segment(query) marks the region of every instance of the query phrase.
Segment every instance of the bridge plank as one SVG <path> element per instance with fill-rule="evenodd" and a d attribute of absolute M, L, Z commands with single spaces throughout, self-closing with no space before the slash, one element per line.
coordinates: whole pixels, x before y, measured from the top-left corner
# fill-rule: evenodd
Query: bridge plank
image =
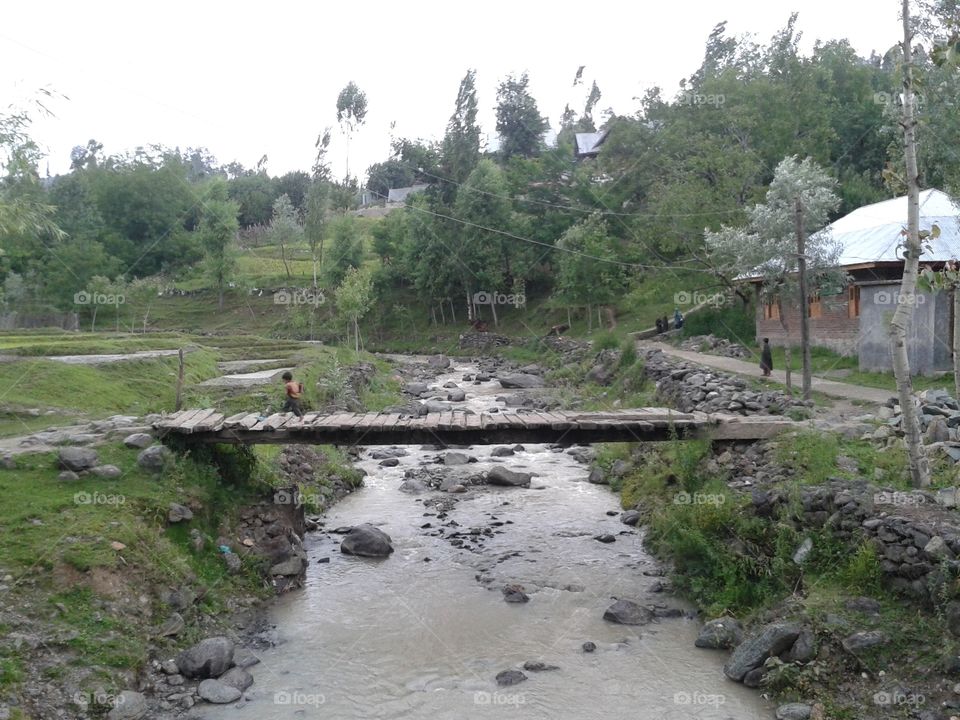
<path fill-rule="evenodd" d="M 428 430 L 434 430 L 438 429 L 438 425 L 439 421 L 440 413 L 428 413 L 423 419 L 424 428 Z"/>
<path fill-rule="evenodd" d="M 201 424 L 205 420 L 216 413 L 215 409 L 212 408 L 199 411 L 197 413 L 180 424 L 178 430 L 187 434 L 194 432 L 194 428 Z"/>
<path fill-rule="evenodd" d="M 193 429 L 194 432 L 215 431 L 222 429 L 222 425 L 224 418 L 224 414 L 216 412 L 197 424 Z"/>
<path fill-rule="evenodd" d="M 223 422 L 223 429 L 230 429 L 236 427 L 243 418 L 249 413 L 243 412 L 227 417 Z"/>
<path fill-rule="evenodd" d="M 251 430 L 259 421 L 261 415 L 258 411 L 247 415 L 238 423 L 238 427 L 247 430 Z"/>
<path fill-rule="evenodd" d="M 481 415 L 473 414 L 467 414 L 465 417 L 465 429 L 471 430 L 478 429 L 482 429 Z"/>
<path fill-rule="evenodd" d="M 163 420 L 161 426 L 173 429 L 181 427 L 183 423 L 195 417 L 204 411 L 201 409 L 196 409 L 194 410 L 187 410 L 176 413 L 168 418 L 165 422 Z"/>

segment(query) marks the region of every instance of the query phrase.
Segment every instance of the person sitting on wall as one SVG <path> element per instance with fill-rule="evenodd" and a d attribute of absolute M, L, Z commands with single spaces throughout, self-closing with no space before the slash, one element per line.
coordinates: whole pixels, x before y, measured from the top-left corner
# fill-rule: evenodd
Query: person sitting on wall
<path fill-rule="evenodd" d="M 674 325 L 675 329 L 679 329 L 683 327 L 684 320 L 683 316 L 679 310 L 679 308 L 675 308 L 674 315 Z"/>

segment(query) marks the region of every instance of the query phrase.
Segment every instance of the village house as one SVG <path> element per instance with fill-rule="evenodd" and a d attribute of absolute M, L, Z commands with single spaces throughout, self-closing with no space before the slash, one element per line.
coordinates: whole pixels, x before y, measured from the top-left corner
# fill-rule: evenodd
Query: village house
<path fill-rule="evenodd" d="M 907 197 L 899 197 L 859 208 L 824 228 L 840 248 L 839 266 L 847 273 L 848 283 L 834 293 L 815 292 L 808 298 L 804 310 L 809 318 L 811 346 L 826 348 L 845 356 L 858 356 L 860 371 L 890 371 L 892 365 L 888 327 L 897 303 L 910 300 L 899 296 L 899 288 L 903 270 L 902 247 L 907 219 Z M 926 375 L 952 369 L 953 317 L 952 292 L 919 292 L 914 300 L 915 310 L 908 338 L 908 353 L 912 372 Z M 920 257 L 921 267 L 942 268 L 945 262 L 960 257 L 960 207 L 943 192 L 931 188 L 920 193 L 920 229 L 929 230 L 934 224 L 940 228 L 940 237 L 927 239 L 930 246 Z M 772 344 L 798 346 L 800 339 L 800 308 L 796 298 L 782 298 L 790 336 L 784 336 L 776 301 L 766 302 L 760 298 L 760 280 L 751 278 L 756 292 L 756 333 L 758 338 L 769 337 Z"/>

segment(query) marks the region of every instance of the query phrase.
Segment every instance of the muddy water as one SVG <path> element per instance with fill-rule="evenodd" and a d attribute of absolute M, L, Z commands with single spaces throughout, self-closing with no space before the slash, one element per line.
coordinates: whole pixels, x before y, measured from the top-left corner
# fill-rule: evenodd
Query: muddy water
<path fill-rule="evenodd" d="M 773 716 L 755 692 L 724 680 L 721 670 L 724 654 L 695 649 L 696 621 L 670 618 L 638 629 L 604 622 L 602 614 L 616 596 L 678 607 L 680 602 L 651 591 L 657 582 L 655 564 L 642 548 L 640 533 L 605 513 L 619 508 L 610 489 L 586 483 L 587 468 L 569 456 L 534 444 L 512 457 L 490 458 L 491 446 L 463 450 L 479 461 L 447 470 L 468 476 L 498 464 L 535 473 L 530 489 L 473 487 L 465 494 L 453 496 L 431 492 L 413 496 L 399 491 L 405 469 L 431 461 L 443 453 L 412 447 L 396 468 L 382 468 L 366 451 L 360 465 L 369 472 L 365 488 L 339 503 L 326 518 L 327 529 L 367 522 L 381 526 L 392 538 L 396 552 L 387 560 L 367 560 L 340 555 L 337 535 L 318 533 L 307 539 L 310 561 L 306 588 L 277 600 L 273 613 L 280 643 L 258 654 L 262 662 L 251 669 L 255 679 L 242 706 L 199 706 L 192 717 L 225 718 L 450 719 L 500 717 L 594 719 L 626 718 L 756 720 Z M 494 398 L 504 392 L 494 383 L 475 386 L 460 379 L 475 368 L 462 367 L 435 380 L 437 386 L 454 379 L 469 393 L 464 405 L 478 411 L 499 405 Z M 557 670 L 527 673 L 529 680 L 510 687 L 498 687 L 494 679 L 499 671 L 520 667 L 529 660 L 559 666 Z M 489 527 L 493 534 L 456 548 L 435 533 L 467 532 Z M 499 588 L 512 582 L 523 584 L 531 598 L 527 604 L 506 604 Z M 444 519 L 423 501 L 438 497 L 457 500 Z M 604 545 L 592 537 L 603 532 L 615 535 L 616 542 Z M 595 653 L 582 651 L 586 641 L 597 643 Z"/>

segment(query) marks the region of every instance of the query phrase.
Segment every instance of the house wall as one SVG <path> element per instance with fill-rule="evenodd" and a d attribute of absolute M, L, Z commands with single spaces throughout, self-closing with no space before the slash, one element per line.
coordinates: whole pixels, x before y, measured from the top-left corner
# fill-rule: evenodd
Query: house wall
<path fill-rule="evenodd" d="M 826 348 L 843 356 L 854 356 L 858 352 L 860 319 L 848 317 L 848 298 L 845 290 L 841 294 L 821 297 L 822 317 L 809 319 L 811 346 Z M 761 338 L 768 337 L 775 346 L 782 346 L 788 342 L 792 348 L 800 345 L 800 326 L 801 316 L 797 301 L 790 302 L 785 298 L 783 302 L 783 310 L 790 334 L 785 336 L 779 319 L 765 319 L 765 305 L 759 299 L 759 290 L 756 317 L 756 332 L 758 343 Z"/>
<path fill-rule="evenodd" d="M 927 375 L 951 368 L 950 335 L 950 295 L 946 293 L 936 294 L 918 293 L 913 316 L 907 332 L 908 356 L 912 373 Z M 861 303 L 859 365 L 861 371 L 892 371 L 892 360 L 888 326 L 899 301 L 899 281 L 861 287 Z"/>

